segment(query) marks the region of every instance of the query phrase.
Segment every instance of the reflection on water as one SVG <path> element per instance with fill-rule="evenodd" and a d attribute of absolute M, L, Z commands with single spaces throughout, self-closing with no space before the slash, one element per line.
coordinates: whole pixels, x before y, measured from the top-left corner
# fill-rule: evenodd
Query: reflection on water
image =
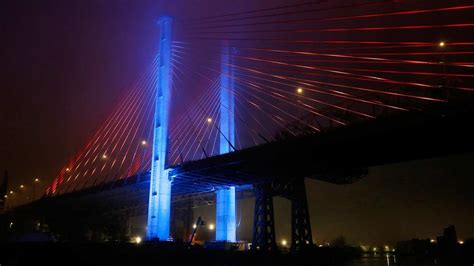
<path fill-rule="evenodd" d="M 396 255 L 392 254 L 364 254 L 361 258 L 350 261 L 345 264 L 345 266 L 402 266 L 400 265 L 407 266 L 413 266 L 417 265 L 428 266 L 432 266 L 436 265 L 434 261 L 428 259 L 412 258 L 405 258 L 402 260 L 398 259 Z"/>

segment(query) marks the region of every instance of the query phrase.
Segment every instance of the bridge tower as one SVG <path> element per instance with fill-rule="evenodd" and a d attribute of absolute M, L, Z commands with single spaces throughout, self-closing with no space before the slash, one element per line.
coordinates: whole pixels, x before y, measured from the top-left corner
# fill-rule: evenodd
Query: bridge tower
<path fill-rule="evenodd" d="M 222 48 L 221 63 L 220 88 L 220 154 L 230 153 L 234 149 L 235 141 L 234 104 L 234 78 L 233 80 L 234 71 L 231 65 L 231 57 L 232 49 L 227 44 Z M 235 187 L 231 186 L 226 188 L 221 188 L 216 191 L 216 240 L 221 241 L 236 242 L 236 210 Z"/>
<path fill-rule="evenodd" d="M 160 35 L 159 62 L 158 80 L 156 91 L 155 108 L 153 132 L 152 153 L 150 185 L 147 227 L 147 239 L 167 241 L 170 235 L 170 220 L 171 198 L 171 182 L 168 175 L 169 171 L 166 167 L 168 140 L 169 118 L 172 80 L 171 79 L 171 49 L 172 27 L 172 18 L 164 16 L 159 19 Z"/>

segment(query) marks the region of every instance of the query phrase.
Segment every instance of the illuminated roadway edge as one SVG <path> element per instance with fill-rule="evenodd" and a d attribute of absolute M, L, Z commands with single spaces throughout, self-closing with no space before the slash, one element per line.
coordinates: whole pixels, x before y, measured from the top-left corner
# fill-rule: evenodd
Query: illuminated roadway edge
<path fill-rule="evenodd" d="M 290 138 L 268 143 L 226 154 L 174 166 L 170 174 L 173 178 L 172 199 L 175 204 L 190 198 L 200 198 L 206 202 L 212 199 L 213 194 L 208 194 L 218 188 L 233 185 L 237 186 L 237 198 L 252 196 L 249 190 L 252 184 L 267 181 L 284 181 L 289 179 L 306 177 L 337 184 L 347 184 L 355 182 L 367 174 L 368 167 L 380 165 L 474 151 L 474 143 L 472 139 L 474 128 L 470 125 L 474 112 L 474 106 L 466 106 L 462 109 L 443 107 L 427 112 L 404 112 L 372 120 L 367 120 L 342 127 L 334 128 L 322 133 Z M 104 209 L 112 207 L 123 208 L 130 206 L 146 205 L 149 188 L 149 172 L 67 194 L 44 198 L 28 205 L 44 205 L 66 206 L 72 203 L 77 207 L 82 206 L 86 208 L 100 204 Z M 199 205 L 199 199 L 194 204 Z"/>

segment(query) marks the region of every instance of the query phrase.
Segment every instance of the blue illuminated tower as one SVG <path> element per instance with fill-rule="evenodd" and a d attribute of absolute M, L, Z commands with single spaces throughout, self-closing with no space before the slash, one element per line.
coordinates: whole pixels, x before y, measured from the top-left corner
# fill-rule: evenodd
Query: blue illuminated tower
<path fill-rule="evenodd" d="M 220 129 L 221 133 L 220 138 L 220 154 L 223 154 L 231 152 L 235 142 L 234 105 L 234 89 L 233 68 L 230 66 L 231 62 L 231 50 L 227 45 L 222 49 L 221 62 L 220 89 Z M 236 242 L 236 211 L 235 186 L 225 188 L 221 188 L 216 191 L 216 241 L 225 241 Z"/>
<path fill-rule="evenodd" d="M 166 163 L 168 140 L 169 117 L 171 97 L 171 87 L 172 83 L 171 76 L 171 55 L 172 21 L 171 17 L 161 17 L 159 22 L 160 28 L 160 37 L 159 66 L 155 108 L 152 153 L 148 214 L 147 229 L 147 236 L 148 240 L 154 240 L 158 239 L 165 241 L 169 239 L 170 232 L 171 183 L 168 176 L 169 169 L 165 169 Z"/>

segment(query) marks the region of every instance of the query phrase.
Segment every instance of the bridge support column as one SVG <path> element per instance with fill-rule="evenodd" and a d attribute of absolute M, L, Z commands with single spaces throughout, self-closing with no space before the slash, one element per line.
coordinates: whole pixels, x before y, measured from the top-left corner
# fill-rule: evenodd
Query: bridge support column
<path fill-rule="evenodd" d="M 234 89 L 233 68 L 230 67 L 231 58 L 230 54 L 232 50 L 226 45 L 222 50 L 220 84 L 220 154 L 230 153 L 234 149 L 235 133 L 234 110 Z M 235 188 L 233 186 L 226 188 L 221 188 L 216 191 L 216 240 L 234 242 L 236 241 L 236 211 Z"/>
<path fill-rule="evenodd" d="M 306 194 L 304 179 L 293 180 L 292 184 L 293 190 L 292 188 L 291 207 L 291 225 L 292 241 L 291 250 L 300 250 L 313 245 L 311 227 L 307 201 Z"/>
<path fill-rule="evenodd" d="M 235 192 L 235 187 L 231 187 L 227 188 L 216 190 L 216 241 L 223 241 L 236 242 L 236 225 Z"/>
<path fill-rule="evenodd" d="M 275 231 L 274 224 L 273 197 L 272 191 L 271 184 L 257 184 L 259 185 L 254 185 L 255 199 L 254 226 L 253 232 L 252 249 L 255 250 L 262 250 L 269 251 L 276 250 Z"/>
<path fill-rule="evenodd" d="M 168 143 L 169 113 L 171 98 L 171 51 L 172 19 L 168 17 L 161 17 L 159 22 L 160 28 L 160 41 L 158 81 L 157 84 L 154 123 L 150 184 L 147 230 L 147 236 L 148 240 L 159 240 L 168 241 L 170 234 L 171 183 L 168 175 L 169 171 L 166 167 L 166 158 Z"/>

